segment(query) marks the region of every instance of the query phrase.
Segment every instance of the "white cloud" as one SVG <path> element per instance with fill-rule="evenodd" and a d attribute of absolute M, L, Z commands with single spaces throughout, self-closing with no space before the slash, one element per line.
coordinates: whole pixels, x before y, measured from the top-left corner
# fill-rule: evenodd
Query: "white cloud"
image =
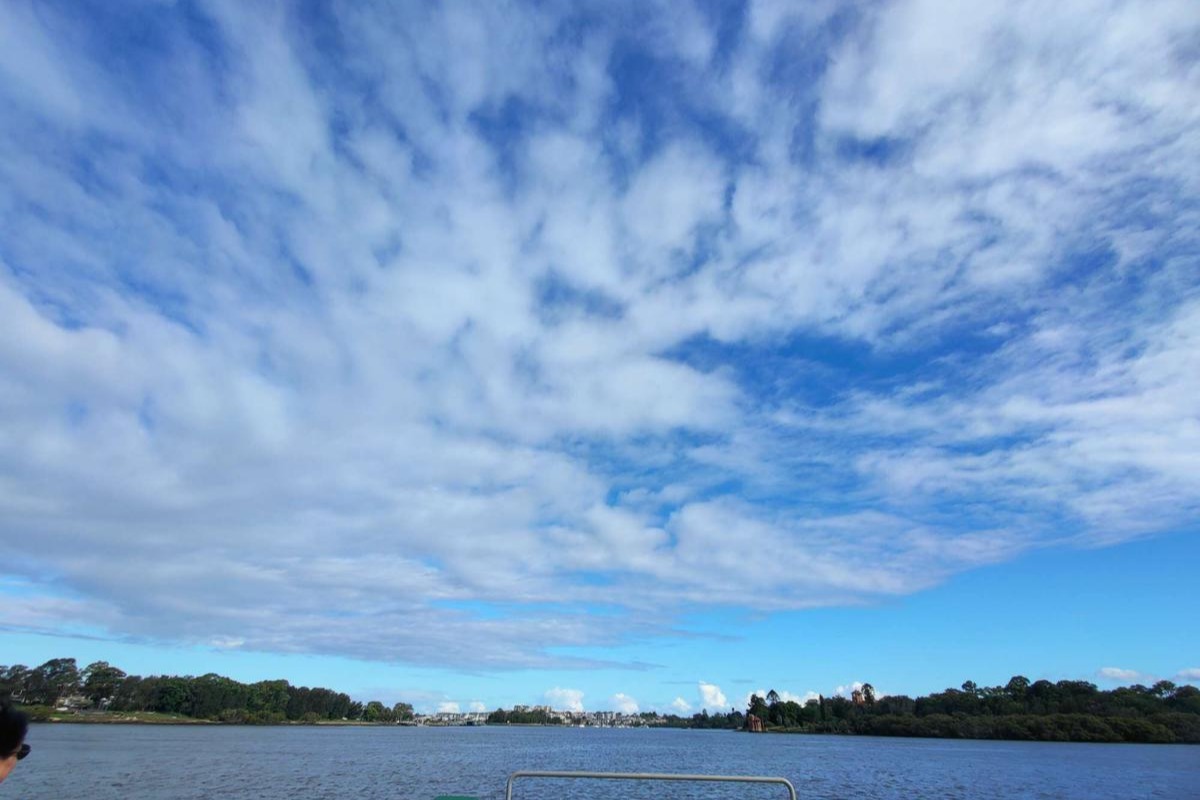
<path fill-rule="evenodd" d="M 711 709 L 725 710 L 727 701 L 725 694 L 721 691 L 720 687 L 716 685 L 700 681 L 698 684 L 698 692 L 700 700 L 700 706 L 704 708 Z"/>
<path fill-rule="evenodd" d="M 555 687 L 546 691 L 544 696 L 548 704 L 553 708 L 557 710 L 574 711 L 578 712 L 584 710 L 583 700 L 584 694 L 582 690 L 567 688 Z"/>
<path fill-rule="evenodd" d="M 453 714 L 461 713 L 459 703 L 451 701 L 445 701 L 439 703 L 437 707 L 437 713 L 455 713 Z"/>
<path fill-rule="evenodd" d="M 826 27 L 836 5 L 758 1 L 726 54 L 705 14 L 670 2 L 639 10 L 639 42 L 679 69 L 661 113 L 607 123 L 621 91 L 610 45 L 627 18 L 598 19 L 594 35 L 561 37 L 569 6 L 496 10 L 434 6 L 412 16 L 365 4 L 341 9 L 337 25 L 356 46 L 325 71 L 296 19 L 251 5 L 213 4 L 211 42 L 172 28 L 152 63 L 118 73 L 98 54 L 118 44 L 69 14 L 0 9 L 0 103 L 20 110 L 0 120 L 0 531 L 7 574 L 38 577 L 37 596 L 0 610 L 0 623 L 49 631 L 84 625 L 121 637 L 491 669 L 599 665 L 561 654 L 662 635 L 689 603 L 789 610 L 917 592 L 959 572 L 1049 545 L 1104 546 L 1162 531 L 1200 511 L 1200 316 L 1195 263 L 1198 164 L 1192 3 L 1031 4 L 898 2 L 860 9 L 834 37 Z M 845 375 L 840 365 L 779 355 L 810 336 L 922 366 L 897 377 Z M 829 48 L 827 74 L 778 76 L 795 43 Z M 751 551 L 777 554 L 758 566 L 758 592 L 726 579 Z M 520 131 L 483 130 L 505 108 L 519 109 Z M 595 602 L 620 604 L 623 616 L 561 612 Z M 502 601 L 505 617 L 462 610 Z M 736 130 L 737 150 L 705 134 Z M 574 579 L 583 570 L 601 573 L 607 586 Z"/>
<path fill-rule="evenodd" d="M 623 693 L 617 693 L 610 698 L 609 703 L 611 709 L 621 713 L 630 715 L 639 713 L 639 706 L 636 700 L 628 695 Z"/>
<path fill-rule="evenodd" d="M 1097 676 L 1105 680 L 1127 682 L 1142 682 L 1146 677 L 1144 674 L 1137 670 L 1114 667 L 1103 667 L 1097 671 Z"/>
<path fill-rule="evenodd" d="M 687 714 L 691 712 L 692 706 L 683 697 L 676 697 L 670 705 L 671 709 L 675 712 L 682 715 Z"/>
<path fill-rule="evenodd" d="M 481 701 L 472 701 L 468 707 L 471 712 L 483 712 L 487 710 L 486 704 Z"/>
<path fill-rule="evenodd" d="M 1176 680 L 1193 682 L 1200 681 L 1200 667 L 1184 669 L 1177 673 Z"/>

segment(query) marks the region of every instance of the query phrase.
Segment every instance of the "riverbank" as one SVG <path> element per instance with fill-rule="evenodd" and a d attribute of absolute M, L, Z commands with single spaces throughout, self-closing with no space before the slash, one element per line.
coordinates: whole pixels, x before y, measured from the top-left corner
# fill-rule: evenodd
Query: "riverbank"
<path fill-rule="evenodd" d="M 781 734 L 870 736 L 903 738 L 1093 743 L 1164 744 L 1200 745 L 1200 715 L 1169 712 L 1142 718 L 1073 714 L 983 716 L 970 717 L 935 714 L 922 717 L 894 715 L 860 716 L 850 719 L 798 726 L 770 726 L 763 732 Z"/>

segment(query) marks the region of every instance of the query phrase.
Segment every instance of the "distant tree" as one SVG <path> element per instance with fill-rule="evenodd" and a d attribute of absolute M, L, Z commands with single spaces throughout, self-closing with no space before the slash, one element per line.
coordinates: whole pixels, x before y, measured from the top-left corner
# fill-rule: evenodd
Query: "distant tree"
<path fill-rule="evenodd" d="M 871 706 L 875 705 L 875 691 L 873 686 L 869 683 L 864 683 L 861 689 L 864 701 L 866 705 Z"/>
<path fill-rule="evenodd" d="M 916 710 L 916 702 L 910 697 L 903 695 L 888 695 L 877 702 L 877 712 L 886 715 L 895 715 L 899 716 L 908 715 L 913 715 Z"/>
<path fill-rule="evenodd" d="M 412 704 L 403 702 L 397 702 L 392 709 L 394 717 L 397 721 L 408 721 L 414 719 L 414 710 Z"/>
<path fill-rule="evenodd" d="M 105 700 L 110 700 L 116 695 L 121 684 L 127 676 L 123 670 L 112 666 L 107 662 L 101 661 L 91 663 L 82 671 L 83 694 L 88 697 L 94 706 L 98 706 Z"/>
<path fill-rule="evenodd" d="M 769 706 L 774 705 L 780 702 L 780 696 L 773 688 L 766 694 L 766 701 Z"/>
<path fill-rule="evenodd" d="M 1005 687 L 1006 694 L 1013 700 L 1022 701 L 1025 697 L 1026 692 L 1030 685 L 1029 679 L 1023 676 L 1018 675 L 1012 677 Z"/>
<path fill-rule="evenodd" d="M 42 702 L 48 705 L 54 705 L 78 691 L 80 684 L 80 673 L 74 658 L 60 658 L 48 660 L 34 671 L 39 674 L 42 691 Z"/>
<path fill-rule="evenodd" d="M 1173 694 L 1177 688 L 1176 684 L 1168 680 L 1161 680 L 1154 684 L 1150 689 L 1150 693 L 1159 698 L 1164 698 Z"/>
<path fill-rule="evenodd" d="M 282 716 L 286 714 L 289 700 L 289 685 L 288 681 L 280 679 L 263 681 L 249 685 L 248 710 L 254 713 L 272 715 L 276 714 Z"/>
<path fill-rule="evenodd" d="M 977 685 L 974 681 L 968 680 L 963 683 L 961 687 L 962 691 L 965 693 L 973 695 L 977 695 L 979 690 Z"/>
<path fill-rule="evenodd" d="M 748 706 L 747 714 L 756 716 L 765 723 L 768 717 L 769 711 L 767 703 L 762 696 L 755 694 L 751 696 Z"/>
<path fill-rule="evenodd" d="M 27 679 L 31 670 L 24 665 L 17 664 L 4 668 L 0 668 L 0 700 L 9 699 L 19 703 L 26 702 L 25 696 Z"/>

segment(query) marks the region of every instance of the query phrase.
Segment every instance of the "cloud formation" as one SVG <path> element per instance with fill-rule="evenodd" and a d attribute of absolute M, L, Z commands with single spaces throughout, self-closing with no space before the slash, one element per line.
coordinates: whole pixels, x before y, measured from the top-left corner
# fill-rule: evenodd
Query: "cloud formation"
<path fill-rule="evenodd" d="M 1197 18 L 1191 2 L 970 3 L 952 11 L 928 1 L 823 11 L 757 1 L 726 26 L 701 8 L 611 4 L 581 17 L 570 4 L 529 7 L 355 4 L 319 15 L 209 0 L 189 15 L 167 4 L 134 8 L 148 46 L 133 47 L 114 8 L 87 19 L 18 2 L 2 5 L 0 74 L 0 442 L 0 570 L 35 587 L 2 605 L 0 623 L 17 628 L 487 669 L 600 666 L 596 648 L 672 634 L 680 608 L 724 606 L 771 610 L 854 603 L 916 592 L 959 572 L 1049 546 L 1105 546 L 1189 526 L 1200 513 L 1200 320 Z M 760 554 L 752 593 L 739 572 L 750 554 Z M 702 706 L 725 707 L 719 688 L 700 684 Z"/>
<path fill-rule="evenodd" d="M 624 693 L 616 693 L 609 699 L 609 708 L 614 711 L 629 715 L 635 714 L 639 713 L 639 705 L 636 699 Z"/>
<path fill-rule="evenodd" d="M 714 709 L 724 711 L 727 707 L 727 699 L 719 686 L 701 681 L 698 684 L 698 692 L 700 700 L 700 707 L 707 709 Z"/>
<path fill-rule="evenodd" d="M 584 694 L 583 690 L 555 687 L 546 691 L 544 696 L 548 704 L 555 710 L 559 710 L 580 712 L 584 711 L 583 698 Z"/>
<path fill-rule="evenodd" d="M 1097 676 L 1102 679 L 1110 681 L 1129 683 L 1140 682 L 1146 679 L 1145 674 L 1137 670 L 1114 667 L 1103 667 L 1097 671 Z"/>

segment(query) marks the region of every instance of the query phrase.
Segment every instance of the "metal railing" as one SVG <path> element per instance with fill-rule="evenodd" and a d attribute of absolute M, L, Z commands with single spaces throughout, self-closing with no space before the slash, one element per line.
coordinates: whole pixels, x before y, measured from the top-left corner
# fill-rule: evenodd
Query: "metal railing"
<path fill-rule="evenodd" d="M 780 785 L 786 788 L 790 800 L 798 800 L 794 786 L 786 779 L 778 777 L 678 774 L 593 772 L 581 771 L 518 771 L 510 774 L 506 787 L 505 800 L 512 800 L 514 782 L 521 778 L 550 778 L 618 780 L 665 781 L 695 781 L 729 783 L 747 783 Z"/>

